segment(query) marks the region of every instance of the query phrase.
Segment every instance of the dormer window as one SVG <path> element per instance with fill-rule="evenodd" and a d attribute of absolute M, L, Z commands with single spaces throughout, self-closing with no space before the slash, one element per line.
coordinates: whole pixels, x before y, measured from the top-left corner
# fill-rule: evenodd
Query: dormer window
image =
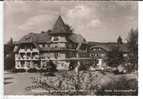
<path fill-rule="evenodd" d="M 32 36 L 28 36 L 30 37 L 26 37 L 25 40 L 26 41 L 31 41 L 32 40 Z"/>
<path fill-rule="evenodd" d="M 39 44 L 39 47 L 42 48 L 43 47 L 42 44 Z"/>
<path fill-rule="evenodd" d="M 41 48 L 45 47 L 45 44 L 39 44 L 40 49 Z"/>
<path fill-rule="evenodd" d="M 52 41 L 59 41 L 59 37 L 57 35 L 56 37 L 52 37 L 51 40 Z"/>
<path fill-rule="evenodd" d="M 60 39 L 58 37 L 54 37 L 54 41 L 58 41 Z"/>
<path fill-rule="evenodd" d="M 54 41 L 58 41 L 60 39 L 57 37 L 52 37 L 52 39 L 50 40 Z"/>

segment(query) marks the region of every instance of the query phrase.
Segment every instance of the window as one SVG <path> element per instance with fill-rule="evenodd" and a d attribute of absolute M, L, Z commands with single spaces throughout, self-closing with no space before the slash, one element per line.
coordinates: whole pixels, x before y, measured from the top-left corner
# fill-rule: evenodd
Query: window
<path fill-rule="evenodd" d="M 21 61 L 21 66 L 24 67 L 25 62 L 23 61 Z"/>
<path fill-rule="evenodd" d="M 58 53 L 55 53 L 55 57 L 57 60 L 58 56 Z"/>
<path fill-rule="evenodd" d="M 50 40 L 54 41 L 58 41 L 60 39 L 57 37 L 52 37 L 52 39 Z"/>
<path fill-rule="evenodd" d="M 42 44 L 39 44 L 39 47 L 42 48 Z"/>
<path fill-rule="evenodd" d="M 58 37 L 54 37 L 53 41 L 58 41 L 60 39 Z"/>
<path fill-rule="evenodd" d="M 46 49 L 48 46 L 46 43 L 45 45 Z"/>
<path fill-rule="evenodd" d="M 40 49 L 41 48 L 45 47 L 45 44 L 39 44 Z"/>
<path fill-rule="evenodd" d="M 45 47 L 45 44 L 43 44 L 43 47 Z"/>

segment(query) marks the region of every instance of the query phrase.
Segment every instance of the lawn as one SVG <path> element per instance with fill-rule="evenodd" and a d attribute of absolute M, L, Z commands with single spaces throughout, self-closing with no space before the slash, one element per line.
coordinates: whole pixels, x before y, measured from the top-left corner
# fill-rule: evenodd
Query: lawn
<path fill-rule="evenodd" d="M 137 81 L 137 73 L 125 74 L 120 74 L 116 75 L 112 73 L 107 72 L 93 71 L 80 71 L 78 77 L 74 71 L 61 71 L 53 74 L 49 73 L 30 73 L 26 72 L 22 73 L 15 73 L 5 72 L 4 79 L 4 89 L 5 95 L 137 95 L 137 90 L 138 86 Z"/>

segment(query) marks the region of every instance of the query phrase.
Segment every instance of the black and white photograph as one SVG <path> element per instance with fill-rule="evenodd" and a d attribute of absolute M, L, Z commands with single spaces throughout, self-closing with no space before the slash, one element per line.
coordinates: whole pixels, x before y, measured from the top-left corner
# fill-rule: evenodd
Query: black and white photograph
<path fill-rule="evenodd" d="M 45 0 L 5 0 L 4 3 L 4 69 L 4 95 L 13 95 L 52 96 L 138 96 L 138 1 L 88 1 L 65 1 L 59 0 L 55 1 Z"/>

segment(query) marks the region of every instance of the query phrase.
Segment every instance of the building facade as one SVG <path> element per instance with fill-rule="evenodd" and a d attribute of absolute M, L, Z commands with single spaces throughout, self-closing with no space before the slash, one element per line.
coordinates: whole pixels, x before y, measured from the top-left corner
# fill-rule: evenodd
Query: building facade
<path fill-rule="evenodd" d="M 94 62 L 94 65 L 92 65 L 96 68 L 102 68 L 106 67 L 104 68 L 108 67 L 107 61 L 109 58 L 109 53 L 112 52 L 113 48 L 118 48 L 119 51 L 122 52 L 122 55 L 125 62 L 127 62 L 129 59 L 128 60 L 129 56 L 128 57 L 129 52 L 127 46 L 127 44 L 125 43 L 120 44 L 117 42 L 88 42 L 89 57 L 96 59 Z"/>
<path fill-rule="evenodd" d="M 73 32 L 70 27 L 66 24 L 64 22 L 61 16 L 59 16 L 55 24 L 54 25 L 52 30 L 48 30 L 47 32 L 35 33 L 30 33 L 21 38 L 15 45 L 14 51 L 15 53 L 15 68 L 18 69 L 25 69 L 23 70 L 36 69 L 40 70 L 43 69 L 47 69 L 49 60 L 50 60 L 55 64 L 57 65 L 57 69 L 60 70 L 68 70 L 71 60 L 76 60 L 80 58 L 85 58 L 88 56 L 87 53 L 87 45 L 86 41 L 81 35 L 73 33 Z"/>
<path fill-rule="evenodd" d="M 69 70 L 71 65 L 79 63 L 84 67 L 84 65 L 89 66 L 89 67 L 93 65 L 94 68 L 99 67 L 103 68 L 102 67 L 106 66 L 107 54 L 112 48 L 117 46 L 119 45 L 115 42 L 116 43 L 87 42 L 81 35 L 74 33 L 73 32 L 73 31 L 69 25 L 65 24 L 61 16 L 59 16 L 57 20 L 52 29 L 45 32 L 37 33 L 30 33 L 21 38 L 15 45 L 14 51 L 15 53 L 15 69 L 21 69 L 28 70 L 32 69 L 41 70 L 46 70 L 49 68 L 51 68 L 49 64 L 49 61 L 51 61 L 56 65 L 56 69 L 61 70 Z M 125 59 L 127 59 L 127 52 L 128 54 L 127 46 L 124 44 L 120 44 L 120 50 L 125 53 L 124 54 Z"/>

